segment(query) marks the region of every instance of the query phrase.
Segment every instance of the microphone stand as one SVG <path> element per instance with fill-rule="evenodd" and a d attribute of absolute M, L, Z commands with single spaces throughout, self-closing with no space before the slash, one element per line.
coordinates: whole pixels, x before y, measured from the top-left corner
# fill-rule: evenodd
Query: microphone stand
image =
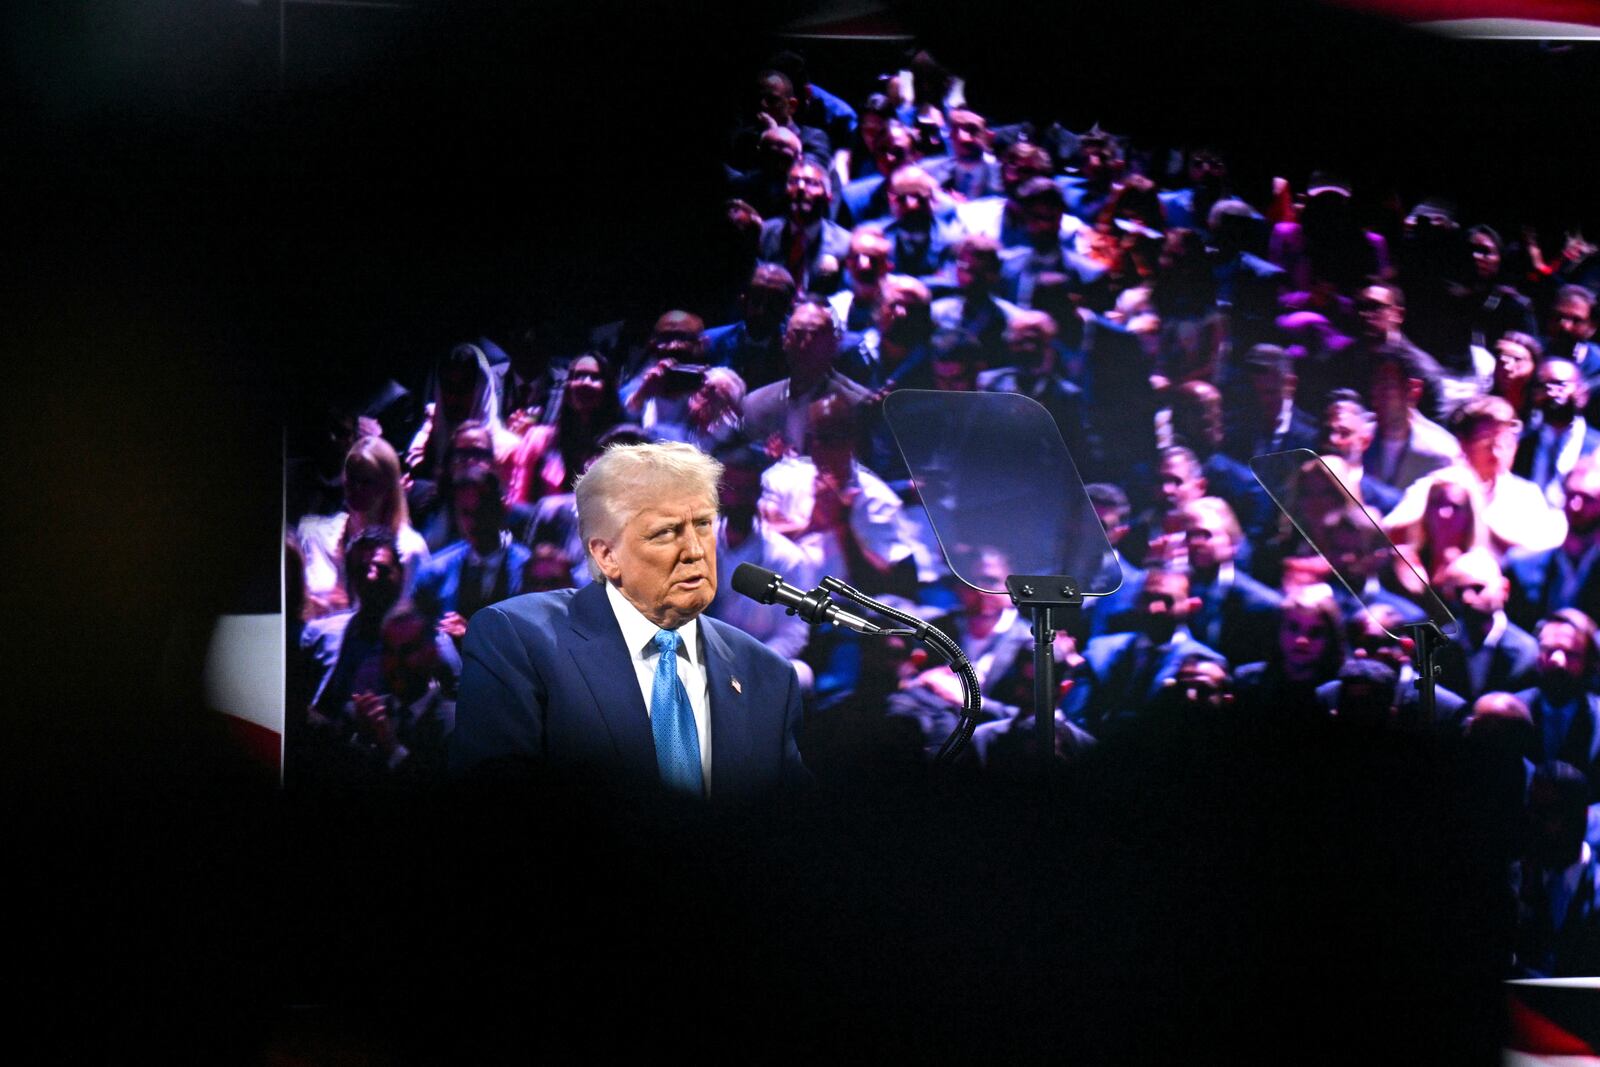
<path fill-rule="evenodd" d="M 840 580 L 825 575 L 816 590 L 808 595 L 808 600 L 819 595 L 826 601 L 828 592 L 836 593 L 902 624 L 905 630 L 886 630 L 882 636 L 907 636 L 916 638 L 941 656 L 952 668 L 962 683 L 963 699 L 960 719 L 956 727 L 941 746 L 935 758 L 935 765 L 948 766 L 957 758 L 972 736 L 981 708 L 981 696 L 978 678 L 968 658 L 958 644 L 942 631 L 923 620 L 873 599 Z"/>

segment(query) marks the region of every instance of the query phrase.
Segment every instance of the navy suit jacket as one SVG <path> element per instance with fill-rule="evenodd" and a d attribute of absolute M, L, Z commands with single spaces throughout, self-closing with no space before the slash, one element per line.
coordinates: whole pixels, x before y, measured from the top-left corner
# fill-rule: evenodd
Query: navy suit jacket
<path fill-rule="evenodd" d="M 651 786 L 660 782 L 650 721 L 624 639 L 601 581 L 581 589 L 523 595 L 480 610 L 473 618 L 465 640 L 456 729 L 450 737 L 449 768 L 457 776 L 487 761 L 524 760 L 564 771 L 597 776 L 623 786 Z M 738 629 L 701 614 L 700 620 L 710 692 L 712 795 L 717 798 L 748 798 L 807 780 L 795 740 L 801 714 L 800 687 L 791 663 Z"/>
<path fill-rule="evenodd" d="M 461 577 L 470 553 L 470 545 L 464 540 L 449 545 L 433 556 L 419 571 L 412 597 L 421 611 L 435 621 L 450 612 L 460 612 L 470 619 L 473 611 L 461 612 L 462 606 L 471 606 L 463 600 L 460 587 Z M 526 566 L 532 557 L 531 549 L 512 540 L 501 560 L 495 587 L 502 599 L 521 593 Z"/>
<path fill-rule="evenodd" d="M 1093 638 L 1086 644 L 1083 654 L 1085 662 L 1080 666 L 1062 707 L 1067 719 L 1098 737 L 1106 728 L 1136 718 L 1159 694 L 1166 679 L 1174 677 L 1185 658 L 1193 654 L 1226 665 L 1224 656 L 1189 636 L 1177 635 L 1166 645 L 1153 647 L 1151 651 L 1156 658 L 1143 680 L 1135 676 L 1135 653 L 1143 637 L 1135 633 L 1119 633 Z"/>
<path fill-rule="evenodd" d="M 1553 549 L 1530 553 L 1513 552 L 1508 554 L 1504 564 L 1505 573 L 1511 580 L 1511 595 L 1507 608 L 1508 613 L 1517 624 L 1530 630 L 1549 612 L 1561 607 L 1574 606 L 1592 615 L 1600 608 L 1600 557 L 1585 562 L 1581 559 L 1574 593 L 1569 595 L 1563 587 L 1557 556 L 1565 550 L 1561 545 Z"/>

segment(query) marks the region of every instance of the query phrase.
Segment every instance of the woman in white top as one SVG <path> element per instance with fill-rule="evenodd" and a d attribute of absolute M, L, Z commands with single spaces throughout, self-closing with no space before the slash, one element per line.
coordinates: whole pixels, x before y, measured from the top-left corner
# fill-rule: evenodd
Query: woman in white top
<path fill-rule="evenodd" d="M 345 458 L 343 478 L 346 510 L 334 515 L 309 515 L 302 519 L 296 532 L 305 564 L 305 589 L 308 619 L 348 608 L 349 600 L 344 584 L 344 554 L 346 546 L 367 526 L 383 526 L 395 535 L 404 572 L 404 592 L 408 595 L 418 567 L 430 556 L 424 538 L 410 525 L 399 460 L 393 448 L 379 436 L 359 438 Z"/>

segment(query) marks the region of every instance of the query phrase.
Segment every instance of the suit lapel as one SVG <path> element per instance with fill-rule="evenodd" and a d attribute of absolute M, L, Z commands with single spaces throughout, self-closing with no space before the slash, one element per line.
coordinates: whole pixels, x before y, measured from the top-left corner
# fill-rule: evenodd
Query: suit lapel
<path fill-rule="evenodd" d="M 576 641 L 571 648 L 571 655 L 589 687 L 623 768 L 641 774 L 658 774 L 653 736 L 629 650 L 609 603 L 602 580 L 598 580 L 580 590 L 573 598 L 570 622 Z"/>
<path fill-rule="evenodd" d="M 728 771 L 743 767 L 749 761 L 751 749 L 746 688 L 751 685 L 751 679 L 738 677 L 734 670 L 732 651 L 717 629 L 717 622 L 701 614 L 699 621 L 706 657 L 707 676 L 710 692 L 711 747 L 714 789 L 729 782 Z"/>

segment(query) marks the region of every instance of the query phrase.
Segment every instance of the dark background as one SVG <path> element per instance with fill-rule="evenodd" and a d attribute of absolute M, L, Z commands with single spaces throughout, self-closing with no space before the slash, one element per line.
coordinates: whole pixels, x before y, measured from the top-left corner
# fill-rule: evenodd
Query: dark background
<path fill-rule="evenodd" d="M 577 966 L 625 939 L 602 901 L 629 915 L 636 901 L 616 887 L 654 872 L 661 826 L 599 805 L 567 811 L 556 851 L 526 844 L 550 823 L 530 813 L 487 832 L 489 804 L 423 809 L 403 803 L 312 807 L 272 796 L 199 704 L 198 668 L 216 612 L 276 609 L 282 424 L 328 374 L 413 376 L 448 343 L 540 319 L 584 325 L 701 301 L 725 130 L 746 80 L 800 4 L 419 5 L 403 10 L 290 7 L 281 41 L 278 5 L 214 1 L 184 5 L 96 4 L 56 18 L 8 14 L 7 193 L 7 418 L 0 421 L 14 636 L 10 664 L 19 876 L 36 904 L 23 938 L 38 954 L 27 984 L 54 1008 L 38 1024 L 73 1051 L 182 1038 L 245 1057 L 301 1032 L 404 1060 L 384 1019 L 400 1014 L 445 1048 L 493 969 L 533 998 L 533 974 Z M 781 834 L 762 821 L 706 829 L 667 883 L 718 902 L 690 955 L 733 946 L 727 916 L 738 915 L 750 988 L 708 965 L 700 980 L 743 1001 L 775 997 L 774 1026 L 836 1051 L 846 1034 L 780 1008 L 815 1003 L 843 967 L 855 992 L 895 990 L 848 1033 L 951 1050 L 1046 1047 L 1107 1053 L 1117 1026 L 1145 1027 L 1152 1050 L 1176 1049 L 1199 1033 L 1230 1045 L 1252 1033 L 1254 1002 L 1277 1007 L 1283 1036 L 1328 1035 L 1347 1012 L 1400 1019 L 1399 997 L 1419 986 L 1453 994 L 1451 1013 L 1429 998 L 1419 1033 L 1480 1050 L 1493 1027 L 1492 971 L 1494 898 L 1456 860 L 1476 834 L 1451 789 L 1415 795 L 1417 776 L 1452 783 L 1453 754 L 1424 753 L 1372 773 L 1367 752 L 1313 764 L 1295 737 L 1279 752 L 1215 756 L 1214 774 L 1163 778 L 1158 811 L 1129 815 L 1135 776 L 1115 773 L 1041 830 L 1018 807 L 969 809 L 944 796 L 792 816 Z M 1340 168 L 1368 195 L 1446 192 L 1506 234 L 1531 221 L 1550 239 L 1591 216 L 1597 52 L 1526 44 L 1447 42 L 1319 4 L 891 5 L 892 14 L 968 82 L 971 103 L 1000 122 L 1028 116 L 1133 133 L 1154 144 L 1212 140 L 1230 150 L 1241 191 L 1258 198 L 1274 173 L 1302 182 L 1313 165 Z M 902 44 L 803 43 L 818 82 L 854 100 L 899 59 Z M 498 940 L 513 910 L 537 927 L 581 897 L 603 915 L 583 938 L 475 956 L 461 946 Z M 1284 1023 L 1289 980 L 1320 963 L 1322 1007 Z M 1361 775 L 1403 789 L 1417 820 L 1388 819 L 1387 798 L 1343 793 Z M 604 1001 L 615 966 L 570 983 L 563 1011 Z M 1065 884 L 1082 908 L 1068 933 L 1043 887 Z M 893 960 L 868 952 L 893 914 L 905 915 Z M 501 885 L 464 929 L 452 920 L 484 883 Z M 644 975 L 676 973 L 665 954 L 629 966 Z M 754 916 L 798 914 L 781 939 Z M 1373 986 L 1367 969 L 1412 960 Z M 1326 850 L 1303 845 L 1305 826 L 1319 826 Z M 116 1025 L 71 1026 L 82 1010 Z"/>

